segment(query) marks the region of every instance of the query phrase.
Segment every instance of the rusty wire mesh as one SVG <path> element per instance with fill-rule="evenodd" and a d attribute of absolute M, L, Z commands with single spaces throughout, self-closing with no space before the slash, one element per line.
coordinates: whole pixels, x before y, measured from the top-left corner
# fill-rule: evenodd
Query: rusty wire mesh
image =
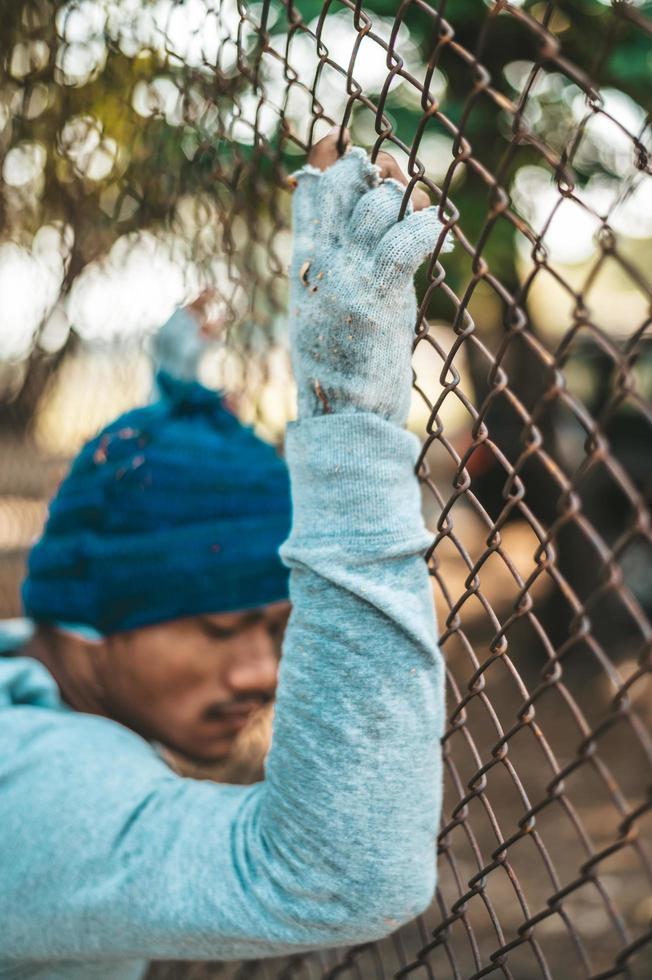
<path fill-rule="evenodd" d="M 428 914 L 382 943 L 276 962 L 153 967 L 152 976 L 323 977 L 505 978 L 648 977 L 652 972 L 650 640 L 652 633 L 650 261 L 652 257 L 649 78 L 652 67 L 652 12 L 644 2 L 440 0 L 301 2 L 83 0 L 52 3 L 9 1 L 1 63 L 0 145 L 3 167 L 0 255 L 0 310 L 3 314 L 0 486 L 1 599 L 3 615 L 17 615 L 17 586 L 27 544 L 42 522 L 44 502 L 74 448 L 119 409 L 147 396 L 151 373 L 143 345 L 164 316 L 207 284 L 215 289 L 212 316 L 226 333 L 204 367 L 208 382 L 227 389 L 244 417 L 277 439 L 291 410 L 283 317 L 289 252 L 287 174 L 331 124 L 346 122 L 356 143 L 395 154 L 411 182 L 428 189 L 456 239 L 456 251 L 441 264 L 436 256 L 419 272 L 411 426 L 424 441 L 419 471 L 433 543 L 428 556 L 448 673 L 448 726 L 444 741 L 446 780 L 436 901 Z"/>

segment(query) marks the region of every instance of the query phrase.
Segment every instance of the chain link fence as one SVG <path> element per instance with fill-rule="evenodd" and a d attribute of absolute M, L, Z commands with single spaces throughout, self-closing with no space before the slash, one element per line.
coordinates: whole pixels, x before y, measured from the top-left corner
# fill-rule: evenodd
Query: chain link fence
<path fill-rule="evenodd" d="M 382 943 L 279 961 L 238 964 L 155 964 L 151 977 L 370 978 L 411 977 L 421 980 L 648 977 L 652 974 L 651 736 L 652 534 L 652 358 L 651 324 L 652 198 L 650 93 L 652 4 L 622 0 L 324 0 L 66 0 L 5 0 L 0 48 L 0 554 L 0 615 L 19 615 L 18 589 L 27 547 L 41 526 L 48 497 L 79 444 L 122 409 L 148 398 L 151 384 L 150 338 L 172 310 L 205 292 L 205 321 L 217 336 L 200 367 L 203 381 L 226 390 L 241 416 L 271 440 L 280 440 L 293 404 L 284 319 L 289 251 L 287 176 L 332 124 L 347 124 L 357 145 L 394 154 L 413 186 L 426 188 L 456 240 L 455 252 L 419 271 L 411 427 L 423 440 L 419 472 L 432 543 L 428 557 L 448 674 L 445 803 L 439 842 L 437 898 L 427 914 Z M 248 767 L 240 746 L 236 778 L 257 778 L 265 740 Z"/>

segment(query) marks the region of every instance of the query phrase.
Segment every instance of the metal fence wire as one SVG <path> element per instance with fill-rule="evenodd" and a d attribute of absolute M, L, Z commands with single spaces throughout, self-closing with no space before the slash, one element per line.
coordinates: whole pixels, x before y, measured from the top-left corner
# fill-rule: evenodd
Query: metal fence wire
<path fill-rule="evenodd" d="M 227 389 L 242 416 L 271 438 L 279 438 L 292 406 L 284 323 L 289 245 L 287 176 L 332 124 L 347 124 L 358 145 L 395 155 L 413 186 L 428 189 L 457 245 L 441 262 L 436 254 L 418 273 L 419 316 L 415 328 L 412 427 L 423 440 L 419 471 L 432 543 L 428 555 L 448 678 L 444 810 L 439 838 L 437 897 L 427 914 L 381 943 L 278 961 L 236 964 L 155 964 L 151 977 L 370 978 L 642 978 L 652 976 L 651 737 L 652 538 L 650 533 L 652 360 L 651 324 L 652 196 L 650 91 L 652 8 L 641 0 L 368 0 L 184 0 L 3 0 L 0 94 L 0 440 L 0 612 L 18 615 L 18 585 L 28 544 L 41 525 L 46 500 L 75 448 L 120 409 L 146 398 L 151 379 L 147 340 L 172 309 L 208 286 L 220 338 L 201 366 L 208 383 Z"/>

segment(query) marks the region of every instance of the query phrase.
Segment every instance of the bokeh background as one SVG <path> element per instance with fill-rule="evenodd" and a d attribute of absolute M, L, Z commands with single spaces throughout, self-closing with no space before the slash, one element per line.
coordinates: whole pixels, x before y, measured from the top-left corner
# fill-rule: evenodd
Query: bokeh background
<path fill-rule="evenodd" d="M 651 296 L 652 226 L 651 126 L 652 4 L 625 0 L 263 0 L 3 0 L 0 54 L 0 616 L 20 615 L 19 585 L 27 549 L 43 524 L 48 499 L 78 446 L 119 412 L 151 397 L 154 334 L 176 308 L 204 297 L 199 314 L 212 338 L 197 369 L 204 384 L 226 391 L 240 417 L 279 444 L 295 404 L 284 322 L 290 249 L 288 174 L 303 163 L 307 149 L 336 122 L 349 125 L 354 143 L 391 152 L 411 179 L 429 191 L 457 242 L 454 252 L 426 263 L 416 278 L 421 306 L 415 336 L 415 384 L 410 426 L 421 437 L 424 510 L 434 540 L 428 557 L 448 674 L 447 778 L 437 902 L 425 917 L 383 944 L 273 964 L 157 967 L 157 976 L 366 977 L 470 978 L 494 974 L 510 978 L 649 977 L 652 970 L 651 728 L 652 542 L 650 531 L 652 396 Z"/>

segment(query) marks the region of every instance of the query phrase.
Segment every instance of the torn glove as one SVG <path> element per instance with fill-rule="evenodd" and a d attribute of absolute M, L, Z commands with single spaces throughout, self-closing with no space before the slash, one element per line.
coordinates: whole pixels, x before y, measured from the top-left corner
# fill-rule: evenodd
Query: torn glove
<path fill-rule="evenodd" d="M 331 412 L 371 412 L 402 426 L 407 422 L 412 382 L 411 357 L 417 308 L 413 277 L 419 266 L 441 242 L 440 251 L 449 252 L 453 245 L 450 233 L 442 240 L 443 228 L 434 205 L 415 212 L 410 200 L 403 219 L 397 220 L 406 187 L 393 178 L 380 179 L 380 168 L 371 162 L 363 147 L 351 147 L 337 162 L 323 171 L 307 163 L 291 176 L 296 181 L 292 205 L 293 251 L 290 266 L 290 337 L 293 366 L 298 389 L 298 415 L 299 419 Z"/>

